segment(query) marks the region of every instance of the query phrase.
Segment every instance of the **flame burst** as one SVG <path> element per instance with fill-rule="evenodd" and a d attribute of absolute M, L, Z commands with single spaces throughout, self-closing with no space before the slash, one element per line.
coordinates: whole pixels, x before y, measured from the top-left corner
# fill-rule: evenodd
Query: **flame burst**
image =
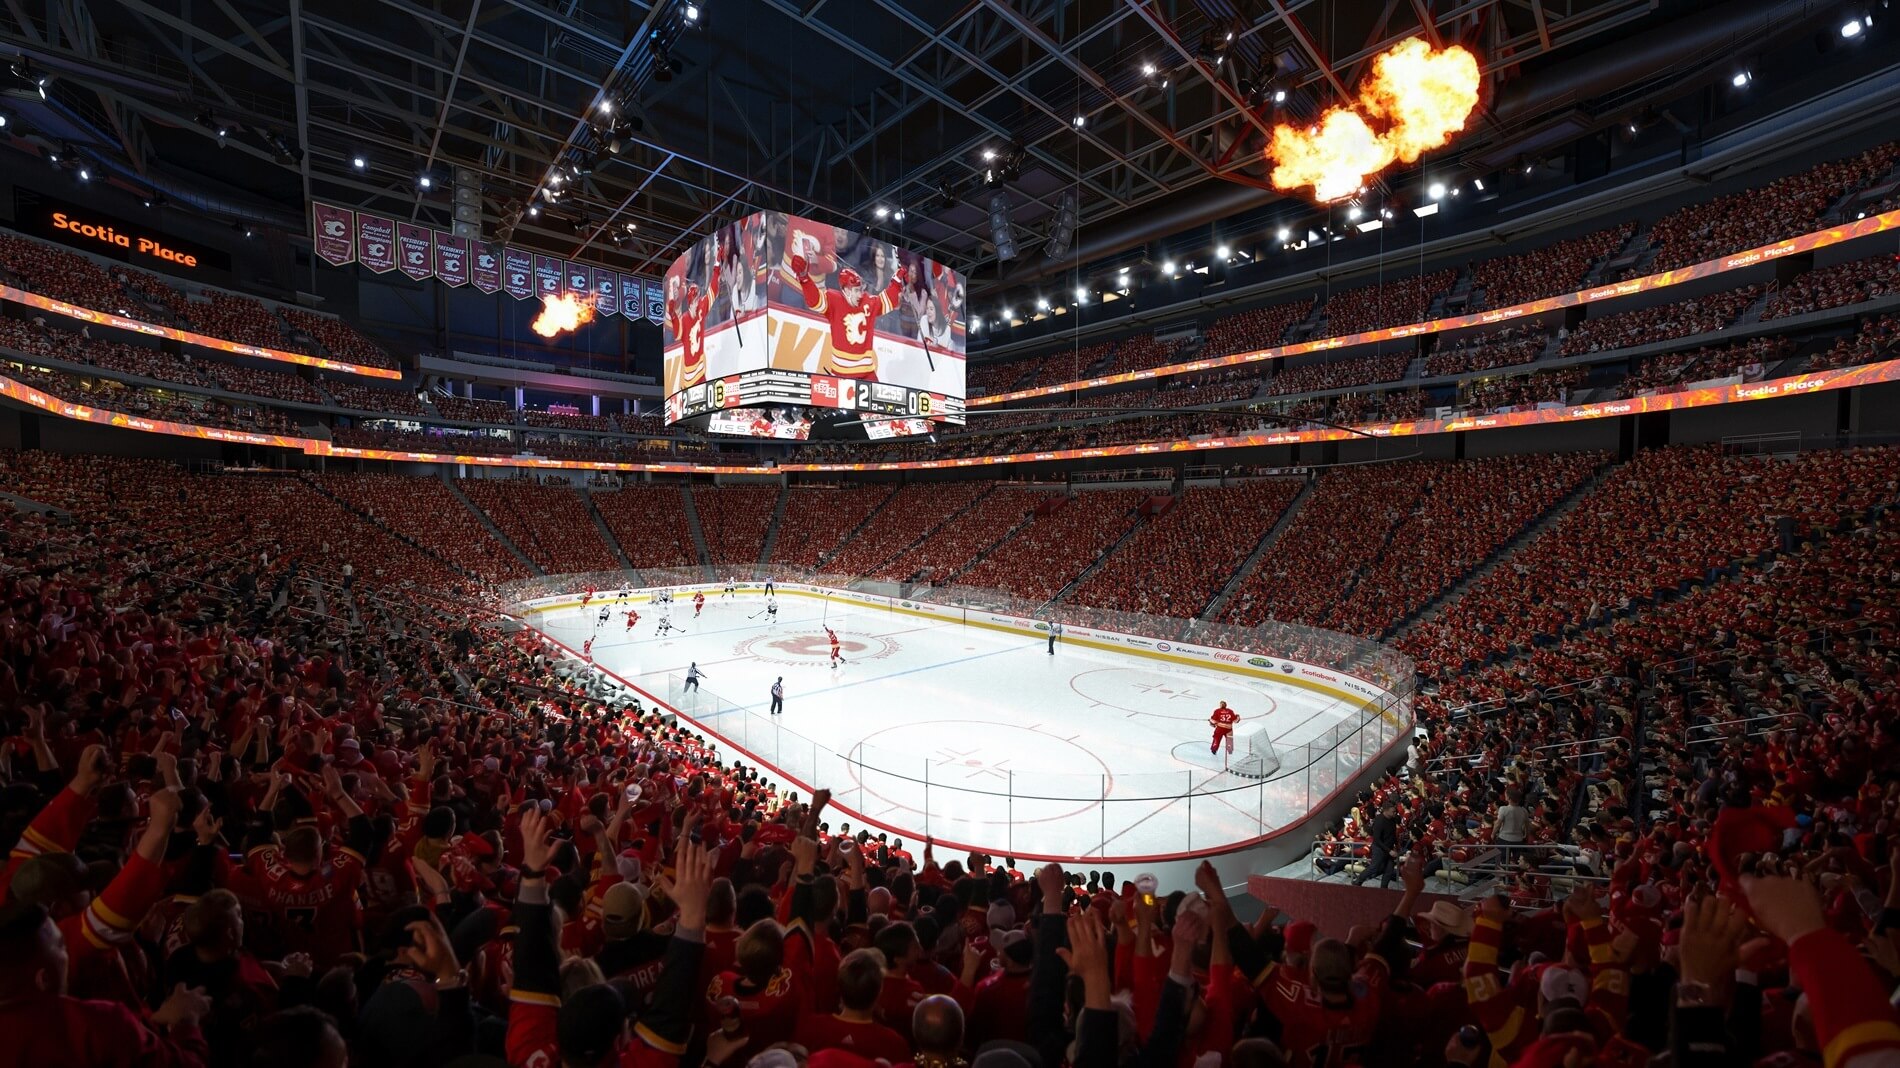
<path fill-rule="evenodd" d="M 553 338 L 591 322 L 596 314 L 592 300 L 570 295 L 555 297 L 542 297 L 543 307 L 530 325 L 535 333 L 545 338 Z"/>
<path fill-rule="evenodd" d="M 1463 128 L 1479 101 L 1480 69 L 1473 53 L 1456 44 L 1437 51 L 1422 39 L 1412 37 L 1375 57 L 1353 105 L 1329 108 L 1315 125 L 1305 128 L 1277 124 L 1265 154 L 1274 164 L 1271 183 L 1283 192 L 1311 186 L 1314 198 L 1324 204 L 1354 194 L 1367 178 L 1396 162 L 1413 163 L 1426 151 L 1444 145 Z"/>

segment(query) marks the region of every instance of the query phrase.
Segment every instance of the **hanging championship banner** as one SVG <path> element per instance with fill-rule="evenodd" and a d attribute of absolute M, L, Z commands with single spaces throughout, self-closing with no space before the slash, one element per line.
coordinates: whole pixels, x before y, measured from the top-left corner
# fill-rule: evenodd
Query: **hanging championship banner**
<path fill-rule="evenodd" d="M 649 320 L 657 324 L 664 322 L 666 314 L 665 296 L 662 279 L 650 279 L 645 282 L 646 316 Z"/>
<path fill-rule="evenodd" d="M 551 300 L 561 295 L 563 282 L 563 262 L 556 257 L 540 255 L 535 255 L 534 259 L 535 265 L 535 294 L 545 300 Z"/>
<path fill-rule="evenodd" d="M 626 317 L 637 320 L 645 316 L 642 281 L 633 275 L 621 274 L 619 278 L 620 295 L 620 313 Z"/>
<path fill-rule="evenodd" d="M 502 288 L 510 297 L 519 300 L 531 299 L 535 294 L 536 287 L 533 276 L 534 268 L 533 256 L 526 251 L 511 247 L 505 247 L 502 252 L 503 265 Z"/>
<path fill-rule="evenodd" d="M 471 280 L 476 288 L 483 293 L 492 295 L 501 288 L 501 250 L 496 246 L 486 242 L 477 241 L 473 243 L 471 274 Z"/>
<path fill-rule="evenodd" d="M 341 266 L 355 260 L 354 214 L 351 210 L 313 201 L 313 243 L 316 254 L 324 261 L 334 266 Z"/>
<path fill-rule="evenodd" d="M 356 218 L 357 228 L 357 259 L 363 265 L 376 273 L 385 273 L 396 268 L 396 258 L 395 223 L 390 219 L 359 213 Z"/>
<path fill-rule="evenodd" d="M 618 279 L 617 272 L 605 268 L 595 267 L 592 271 L 592 284 L 596 314 L 604 316 L 612 316 L 618 313 Z"/>
<path fill-rule="evenodd" d="M 430 276 L 433 272 L 431 260 L 433 252 L 430 231 L 421 225 L 409 223 L 397 223 L 397 246 L 399 257 L 398 265 L 402 273 L 415 280 L 420 281 Z"/>
<path fill-rule="evenodd" d="M 435 272 L 439 280 L 452 287 L 460 287 L 469 281 L 468 242 L 466 238 L 438 231 L 433 234 L 435 246 Z"/>
<path fill-rule="evenodd" d="M 592 277 L 590 268 L 584 264 L 570 261 L 564 264 L 564 278 L 563 295 L 579 300 L 587 300 L 592 298 Z"/>

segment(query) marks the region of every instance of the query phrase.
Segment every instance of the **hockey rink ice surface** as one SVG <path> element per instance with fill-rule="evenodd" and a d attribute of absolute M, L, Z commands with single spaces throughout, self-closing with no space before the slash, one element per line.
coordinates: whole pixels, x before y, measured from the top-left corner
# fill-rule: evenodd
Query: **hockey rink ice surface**
<path fill-rule="evenodd" d="M 1048 656 L 1046 640 L 802 596 L 780 596 L 777 625 L 768 626 L 760 593 L 725 597 L 713 592 L 696 620 L 689 599 L 675 602 L 671 616 L 686 633 L 656 638 L 660 607 L 640 601 L 637 629 L 627 634 L 623 606 L 610 601 L 611 621 L 597 624 L 600 603 L 533 614 L 530 624 L 578 654 L 590 636 L 595 667 L 661 700 L 732 744 L 720 747 L 727 758 L 777 768 L 781 787 L 829 786 L 835 802 L 828 822 L 890 831 L 917 854 L 927 833 L 949 848 L 977 848 L 1001 856 L 1157 860 L 1251 841 L 1300 818 L 1352 773 L 1364 755 L 1352 744 L 1305 769 L 1289 753 L 1279 774 L 1263 782 L 1225 773 L 1220 755 L 1210 756 L 1208 715 L 1222 699 L 1241 713 L 1235 756 L 1244 754 L 1247 736 L 1264 724 L 1283 753 L 1360 716 L 1359 703 L 1288 683 L 1062 643 Z M 823 622 L 839 632 L 845 665 L 832 669 Z M 681 678 L 692 661 L 705 673 L 699 693 L 682 692 Z M 784 677 L 785 710 L 769 717 L 771 684 Z"/>

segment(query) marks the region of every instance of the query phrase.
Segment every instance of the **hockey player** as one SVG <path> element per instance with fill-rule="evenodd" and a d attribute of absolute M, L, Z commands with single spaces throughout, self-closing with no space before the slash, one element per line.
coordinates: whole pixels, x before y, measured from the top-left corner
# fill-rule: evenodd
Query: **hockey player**
<path fill-rule="evenodd" d="M 697 666 L 696 662 L 691 662 L 685 677 L 684 688 L 697 691 L 703 674 Z"/>
<path fill-rule="evenodd" d="M 580 603 L 582 607 L 586 607 L 593 598 L 595 592 L 591 587 L 585 591 Z"/>
<path fill-rule="evenodd" d="M 694 615 L 697 620 L 703 610 L 705 599 L 703 591 L 695 592 L 693 601 L 694 607 Z"/>
<path fill-rule="evenodd" d="M 680 342 L 682 349 L 679 382 L 673 387 L 677 390 L 702 383 L 706 377 L 704 334 L 705 323 L 718 290 L 720 271 L 720 242 L 715 234 L 710 260 L 712 264 L 704 293 L 697 283 L 687 282 L 682 274 L 669 277 L 665 325 Z"/>
<path fill-rule="evenodd" d="M 1227 702 L 1221 701 L 1217 709 L 1211 713 L 1208 721 L 1213 730 L 1213 736 L 1209 754 L 1217 753 L 1224 739 L 1226 745 L 1226 752 L 1229 756 L 1234 752 L 1233 735 L 1234 727 L 1241 718 L 1237 712 L 1228 707 Z"/>
<path fill-rule="evenodd" d="M 874 346 L 876 319 L 896 309 L 907 277 L 907 268 L 899 264 L 888 287 L 874 297 L 865 292 L 863 279 L 855 269 L 845 266 L 838 274 L 839 289 L 821 288 L 811 276 L 807 258 L 795 254 L 790 259 L 790 266 L 807 306 L 827 319 L 831 327 L 826 346 L 816 368 L 820 374 L 866 380 L 877 380 L 878 357 Z"/>
<path fill-rule="evenodd" d="M 825 631 L 830 643 L 830 652 L 831 666 L 835 667 L 845 662 L 841 652 L 840 640 L 834 630 L 826 626 Z"/>
<path fill-rule="evenodd" d="M 656 637 L 663 637 L 669 633 L 681 630 L 673 625 L 670 616 L 670 610 L 663 605 L 656 629 Z"/>
<path fill-rule="evenodd" d="M 597 624 L 604 624 L 608 622 L 611 616 L 611 609 L 603 604 L 599 611 L 597 618 Z"/>
<path fill-rule="evenodd" d="M 592 659 L 591 650 L 594 640 L 591 636 L 583 642 L 583 656 L 587 663 L 592 664 Z"/>
<path fill-rule="evenodd" d="M 629 635 L 633 632 L 640 618 L 638 612 L 628 608 L 626 615 L 626 631 Z"/>
<path fill-rule="evenodd" d="M 730 578 L 724 585 L 722 597 L 731 597 L 735 595 L 736 589 L 736 585 Z"/>
<path fill-rule="evenodd" d="M 775 625 L 778 612 L 778 607 L 775 599 L 768 599 L 765 610 L 767 616 L 768 626 Z"/>

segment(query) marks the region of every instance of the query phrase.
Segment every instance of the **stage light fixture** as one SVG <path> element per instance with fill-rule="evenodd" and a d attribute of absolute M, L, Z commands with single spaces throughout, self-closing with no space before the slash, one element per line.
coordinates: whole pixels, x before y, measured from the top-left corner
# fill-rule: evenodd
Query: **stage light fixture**
<path fill-rule="evenodd" d="M 901 208 L 895 210 L 892 215 L 894 221 L 900 223 L 905 222 L 906 214 Z"/>
<path fill-rule="evenodd" d="M 531 204 L 527 209 L 527 214 L 531 217 L 538 217 L 541 211 L 539 204 Z"/>
<path fill-rule="evenodd" d="M 1431 199 L 1435 201 L 1443 198 L 1446 192 L 1446 188 L 1443 182 L 1433 182 L 1428 189 L 1428 194 Z"/>
<path fill-rule="evenodd" d="M 353 168 L 359 171 L 366 169 L 367 165 L 367 159 L 363 156 L 359 154 L 352 157 L 351 161 Z"/>
<path fill-rule="evenodd" d="M 1147 77 L 1153 77 L 1157 72 L 1157 68 L 1151 63 L 1143 63 L 1141 70 L 1143 75 Z"/>
<path fill-rule="evenodd" d="M 1860 19 L 1856 18 L 1844 22 L 1839 29 L 1840 36 L 1845 39 L 1852 39 L 1859 36 L 1864 28 Z"/>
<path fill-rule="evenodd" d="M 1086 116 L 1077 113 L 1072 119 L 1072 126 L 1077 129 L 1083 129 L 1086 123 Z"/>
<path fill-rule="evenodd" d="M 433 180 L 430 175 L 424 174 L 419 177 L 418 182 L 419 189 L 427 190 L 433 188 Z"/>
<path fill-rule="evenodd" d="M 1434 202 L 1416 207 L 1414 211 L 1416 217 L 1423 218 L 1435 215 L 1440 211 L 1440 204 Z"/>
<path fill-rule="evenodd" d="M 982 159 L 986 161 L 991 161 L 995 159 L 997 154 L 996 149 L 987 147 L 982 150 L 981 155 Z"/>
<path fill-rule="evenodd" d="M 1485 186 L 1484 181 L 1480 178 L 1473 180 L 1474 187 L 1477 191 L 1481 192 L 1485 191 Z"/>
<path fill-rule="evenodd" d="M 1277 238 L 1284 242 L 1290 240 L 1290 229 L 1283 227 L 1277 231 Z"/>
<path fill-rule="evenodd" d="M 1077 286 L 1074 290 L 1074 297 L 1078 304 L 1086 302 L 1087 296 L 1087 291 L 1085 287 L 1081 286 Z"/>
<path fill-rule="evenodd" d="M 1001 309 L 1001 317 L 1006 322 L 1013 317 L 1012 309 L 1005 307 Z"/>
<path fill-rule="evenodd" d="M 613 104 L 611 99 L 603 99 L 598 106 L 598 110 L 603 114 L 612 114 L 613 110 Z"/>
<path fill-rule="evenodd" d="M 1354 220 L 1360 219 L 1363 213 L 1361 207 L 1354 203 L 1349 209 L 1348 214 L 1349 219 Z"/>
<path fill-rule="evenodd" d="M 1163 261 L 1162 268 L 1163 272 L 1169 276 L 1173 276 L 1176 272 L 1176 264 L 1171 260 Z"/>
<path fill-rule="evenodd" d="M 687 3 L 684 7 L 683 13 L 686 23 L 696 23 L 700 20 L 701 11 L 698 5 L 694 3 Z"/>
<path fill-rule="evenodd" d="M 888 217 L 889 213 L 889 209 L 883 205 L 879 205 L 874 208 L 874 213 L 877 218 L 882 219 Z"/>
<path fill-rule="evenodd" d="M 1739 88 L 1744 88 L 1752 82 L 1752 73 L 1745 68 L 1734 73 L 1730 79 L 1732 87 Z"/>
<path fill-rule="evenodd" d="M 1287 96 L 1287 92 L 1283 89 L 1277 89 L 1272 96 L 1276 104 L 1285 103 Z"/>
<path fill-rule="evenodd" d="M 1220 259 L 1224 261 L 1231 257 L 1231 250 L 1229 246 L 1223 244 L 1217 247 L 1214 254 Z"/>
<path fill-rule="evenodd" d="M 91 179 L 91 173 L 89 167 L 82 164 L 77 171 L 80 181 L 88 183 Z"/>

